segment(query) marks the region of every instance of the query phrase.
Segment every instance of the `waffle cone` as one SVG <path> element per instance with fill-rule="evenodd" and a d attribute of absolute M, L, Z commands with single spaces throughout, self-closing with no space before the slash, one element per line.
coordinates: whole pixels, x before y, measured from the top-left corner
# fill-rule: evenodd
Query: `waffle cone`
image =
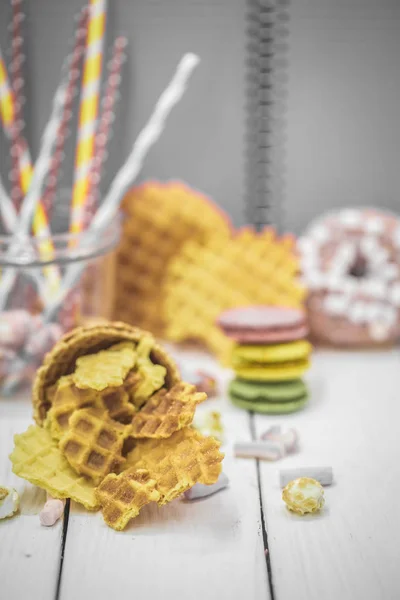
<path fill-rule="evenodd" d="M 137 343 L 145 336 L 152 337 L 148 332 L 121 322 L 109 322 L 104 324 L 98 324 L 93 326 L 77 328 L 63 336 L 46 356 L 41 367 L 37 372 L 34 382 L 32 396 L 35 420 L 39 425 L 43 425 L 44 420 L 52 402 L 52 389 L 55 383 L 63 376 L 68 375 L 74 371 L 76 359 L 86 354 L 93 353 L 106 349 L 119 342 L 130 341 Z M 165 381 L 167 390 L 180 380 L 178 369 L 173 361 L 162 347 L 154 340 L 150 356 L 152 361 L 165 367 L 167 371 Z"/>

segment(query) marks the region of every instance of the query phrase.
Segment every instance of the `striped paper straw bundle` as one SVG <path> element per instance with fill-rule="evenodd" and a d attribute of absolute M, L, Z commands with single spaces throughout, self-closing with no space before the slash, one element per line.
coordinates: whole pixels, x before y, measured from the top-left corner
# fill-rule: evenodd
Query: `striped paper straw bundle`
<path fill-rule="evenodd" d="M 72 208 L 70 228 L 71 233 L 80 233 L 84 225 L 84 207 L 90 191 L 90 174 L 93 157 L 101 81 L 101 77 L 107 4 L 106 0 L 90 0 L 90 9 L 87 34 L 86 53 L 82 81 L 77 146 L 76 151 L 74 181 L 72 196 Z"/>
<path fill-rule="evenodd" d="M 23 50 L 23 40 L 22 23 L 25 19 L 25 15 L 22 9 L 22 0 L 11 0 L 12 10 L 12 17 L 9 29 L 11 36 L 11 61 L 9 67 L 11 85 L 14 97 L 14 106 L 15 114 L 14 119 L 17 135 L 23 133 L 24 126 L 23 111 L 23 105 L 25 101 L 23 92 L 24 84 L 23 70 L 22 68 L 25 61 L 25 56 Z M 14 141 L 11 149 L 12 165 L 12 170 L 10 174 L 10 178 L 12 183 L 11 198 L 13 202 L 18 211 L 22 202 L 23 194 L 22 183 L 20 179 L 20 175 L 18 155 L 19 153 Z"/>
<path fill-rule="evenodd" d="M 81 74 L 80 68 L 80 64 L 85 52 L 85 44 L 88 13 L 88 9 L 83 9 L 80 15 L 75 36 L 74 45 L 71 55 L 69 72 L 67 74 L 67 81 L 66 98 L 57 136 L 56 144 L 54 150 L 51 160 L 45 188 L 43 192 L 42 201 L 49 218 L 53 207 L 64 154 L 65 140 L 68 134 L 69 123 L 72 117 L 73 102 L 78 92 L 78 86 Z"/>
<path fill-rule="evenodd" d="M 101 114 L 95 138 L 95 149 L 90 176 L 90 192 L 84 207 L 84 228 L 86 229 L 90 222 L 99 200 L 101 175 L 104 166 L 108 156 L 107 145 L 111 135 L 112 124 L 114 120 L 115 110 L 115 105 L 118 98 L 118 92 L 121 82 L 121 70 L 126 57 L 127 38 L 121 36 L 116 39 L 113 46 L 112 55 L 111 59 L 108 64 L 108 76 L 103 99 L 101 102 Z"/>

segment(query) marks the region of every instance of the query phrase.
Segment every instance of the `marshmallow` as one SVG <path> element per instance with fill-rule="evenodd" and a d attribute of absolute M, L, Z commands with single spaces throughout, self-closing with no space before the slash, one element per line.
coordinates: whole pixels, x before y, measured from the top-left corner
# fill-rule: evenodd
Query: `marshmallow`
<path fill-rule="evenodd" d="M 389 298 L 390 300 L 396 307 L 400 307 L 400 283 L 398 283 L 394 285 L 389 289 Z"/>
<path fill-rule="evenodd" d="M 356 228 L 360 225 L 362 221 L 361 216 L 359 211 L 352 209 L 345 209 L 338 214 L 338 218 L 341 224 L 345 226 L 348 229 L 352 229 Z"/>
<path fill-rule="evenodd" d="M 284 448 L 286 453 L 292 453 L 296 451 L 298 447 L 298 443 L 299 439 L 298 433 L 294 428 L 289 429 L 285 432 L 282 432 L 281 426 L 271 426 L 268 430 L 263 433 L 260 437 L 261 440 L 274 442 L 283 443 Z"/>
<path fill-rule="evenodd" d="M 317 250 L 315 242 L 311 239 L 307 238 L 300 238 L 297 243 L 297 248 L 300 253 L 304 256 L 309 255 L 317 255 Z"/>
<path fill-rule="evenodd" d="M 348 307 L 349 301 L 348 297 L 341 295 L 336 295 L 328 294 L 324 299 L 323 304 L 325 309 L 329 314 L 334 315 L 344 315 L 346 312 Z"/>
<path fill-rule="evenodd" d="M 350 321 L 356 324 L 362 323 L 366 321 L 366 303 L 361 301 L 357 301 L 349 307 L 348 313 L 348 317 Z"/>
<path fill-rule="evenodd" d="M 400 274 L 398 267 L 398 266 L 392 263 L 388 263 L 384 268 L 380 270 L 380 274 L 382 278 L 386 281 L 393 281 L 393 280 L 398 278 Z"/>
<path fill-rule="evenodd" d="M 290 481 L 303 477 L 314 479 L 324 486 L 332 485 L 333 481 L 333 468 L 329 466 L 327 467 L 310 467 L 302 468 L 282 469 L 279 471 L 280 485 L 283 489 Z"/>
<path fill-rule="evenodd" d="M 246 458 L 253 458 L 271 461 L 275 461 L 284 457 L 286 453 L 284 442 L 270 441 L 263 441 L 261 442 L 239 442 L 235 443 L 233 449 L 235 457 Z"/>
<path fill-rule="evenodd" d="M 310 232 L 310 237 L 314 240 L 320 244 L 323 244 L 328 241 L 330 237 L 330 233 L 329 229 L 325 226 L 321 224 L 321 225 L 314 226 Z"/>
<path fill-rule="evenodd" d="M 45 504 L 39 516 L 40 524 L 47 527 L 53 526 L 61 517 L 63 515 L 65 502 L 59 499 L 49 498 Z"/>
<path fill-rule="evenodd" d="M 387 325 L 381 322 L 377 321 L 370 324 L 368 328 L 369 334 L 372 339 L 378 342 L 382 342 L 389 338 L 390 329 Z"/>
<path fill-rule="evenodd" d="M 382 281 L 376 278 L 372 278 L 370 279 L 365 279 L 360 282 L 361 290 L 366 294 L 371 297 L 378 299 L 385 299 L 387 293 L 387 289 L 384 281 Z"/>
<path fill-rule="evenodd" d="M 206 485 L 198 483 L 184 493 L 185 500 L 194 500 L 209 496 L 224 489 L 229 486 L 229 480 L 227 476 L 222 472 L 216 483 L 210 485 Z"/>
<path fill-rule="evenodd" d="M 365 231 L 372 234 L 381 234 L 385 231 L 385 226 L 384 222 L 380 217 L 376 216 L 374 217 L 369 217 L 366 221 L 364 227 Z"/>
<path fill-rule="evenodd" d="M 363 253 L 366 257 L 370 258 L 376 251 L 379 246 L 378 242 L 376 238 L 371 236 L 366 236 L 360 239 L 360 247 Z"/>

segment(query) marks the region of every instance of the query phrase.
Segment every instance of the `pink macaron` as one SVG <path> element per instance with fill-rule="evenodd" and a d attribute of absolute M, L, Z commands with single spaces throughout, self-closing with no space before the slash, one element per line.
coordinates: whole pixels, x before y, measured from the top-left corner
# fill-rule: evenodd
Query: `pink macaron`
<path fill-rule="evenodd" d="M 293 341 L 304 338 L 308 335 L 308 326 L 305 312 L 301 309 L 275 306 L 258 306 L 256 305 L 231 309 L 223 312 L 218 318 L 217 323 L 227 336 L 242 344 L 270 344 Z"/>

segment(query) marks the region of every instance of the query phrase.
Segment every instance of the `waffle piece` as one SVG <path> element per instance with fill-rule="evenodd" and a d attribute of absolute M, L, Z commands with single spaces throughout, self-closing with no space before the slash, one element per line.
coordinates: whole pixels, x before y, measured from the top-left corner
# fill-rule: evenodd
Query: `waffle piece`
<path fill-rule="evenodd" d="M 68 430 L 61 439 L 59 446 L 72 468 L 78 473 L 89 477 L 94 483 L 99 484 L 108 473 L 118 470 L 124 464 L 125 459 L 122 455 L 124 443 L 129 437 L 131 426 L 125 426 L 109 418 L 107 411 L 96 408 L 76 410 L 69 420 Z"/>
<path fill-rule="evenodd" d="M 293 307 L 301 306 L 304 299 L 305 292 L 297 280 L 299 266 L 294 251 L 294 238 L 288 235 L 278 238 L 272 228 L 266 228 L 258 234 L 250 228 L 242 228 L 236 235 L 228 237 L 213 236 L 204 247 L 197 240 L 192 240 L 183 247 L 180 254 L 170 263 L 166 276 L 165 290 L 166 296 L 164 306 L 168 337 L 174 341 L 199 340 L 211 350 L 226 360 L 232 348 L 232 341 L 227 339 L 217 326 L 216 321 L 221 312 L 229 308 L 254 304 L 263 304 Z"/>
<path fill-rule="evenodd" d="M 160 495 L 155 488 L 156 484 L 155 480 L 151 478 L 148 471 L 141 469 L 130 469 L 118 475 L 114 474 L 109 474 L 102 482 L 96 490 L 96 496 L 102 507 L 102 513 L 105 521 L 108 525 L 116 530 L 123 530 L 131 519 L 137 516 L 144 505 L 159 500 Z"/>
<path fill-rule="evenodd" d="M 149 471 L 151 477 L 157 481 L 156 489 L 160 494 L 159 505 L 163 505 L 177 497 L 198 482 L 209 485 L 216 482 L 221 472 L 224 455 L 219 450 L 220 442 L 211 437 L 204 437 L 198 432 L 191 428 L 185 428 L 176 432 L 166 439 L 160 439 L 138 440 L 134 449 L 128 454 L 126 463 L 128 467 L 136 469 L 145 469 Z"/>
<path fill-rule="evenodd" d="M 74 411 L 83 408 L 93 407 L 106 409 L 110 417 L 118 422 L 127 424 L 130 423 L 136 411 L 136 407 L 130 402 L 129 389 L 129 383 L 124 382 L 124 385 L 116 388 L 108 388 L 101 392 L 90 389 L 80 389 L 73 382 L 72 375 L 61 377 L 56 388 L 51 407 L 47 413 L 46 424 L 49 428 L 53 438 L 59 440 L 68 429 L 69 420 Z"/>
<path fill-rule="evenodd" d="M 166 438 L 172 435 L 174 432 L 190 425 L 193 419 L 197 404 L 206 399 L 206 394 L 196 392 L 196 386 L 187 383 L 181 382 L 169 390 L 162 389 L 152 396 L 138 413 L 134 417 L 132 421 L 132 437 L 137 438 Z"/>
<path fill-rule="evenodd" d="M 14 435 L 14 442 L 15 446 L 10 457 L 13 466 L 12 469 L 15 474 L 44 489 L 54 498 L 69 498 L 81 504 L 89 510 L 96 510 L 99 506 L 95 493 L 95 488 L 93 483 L 87 479 L 78 475 L 70 466 L 48 430 L 37 426 L 31 425 L 25 433 Z"/>
<path fill-rule="evenodd" d="M 127 194 L 123 202 L 125 214 L 122 239 L 119 247 L 117 260 L 116 305 L 115 313 L 122 320 L 146 328 L 158 335 L 164 334 L 165 326 L 163 311 L 163 285 L 166 268 L 170 260 L 178 254 L 182 246 L 187 240 L 194 239 L 204 243 L 210 234 L 228 235 L 231 229 L 229 217 L 224 213 L 209 199 L 179 182 L 149 182 L 141 186 L 135 188 Z"/>
<path fill-rule="evenodd" d="M 75 370 L 72 376 L 73 381 L 78 388 L 85 389 L 89 388 L 94 390 L 101 391 L 109 387 L 117 387 L 122 385 L 127 375 L 136 363 L 137 356 L 135 348 L 135 344 L 126 342 L 114 345 L 106 350 L 102 350 L 94 354 L 90 354 L 77 358 Z"/>
<path fill-rule="evenodd" d="M 162 347 L 156 343 L 149 333 L 121 322 L 111 322 L 87 327 L 80 327 L 68 333 L 56 343 L 51 352 L 47 354 L 41 368 L 37 371 L 33 386 L 32 396 L 34 409 L 34 418 L 39 425 L 43 424 L 47 412 L 51 406 L 53 386 L 62 376 L 73 373 L 77 359 L 86 354 L 94 353 L 108 348 L 119 342 L 133 342 L 137 345 L 143 337 L 151 338 L 152 342 L 150 357 L 154 364 L 159 364 L 166 368 L 165 385 L 168 389 L 181 379 L 175 364 Z"/>

